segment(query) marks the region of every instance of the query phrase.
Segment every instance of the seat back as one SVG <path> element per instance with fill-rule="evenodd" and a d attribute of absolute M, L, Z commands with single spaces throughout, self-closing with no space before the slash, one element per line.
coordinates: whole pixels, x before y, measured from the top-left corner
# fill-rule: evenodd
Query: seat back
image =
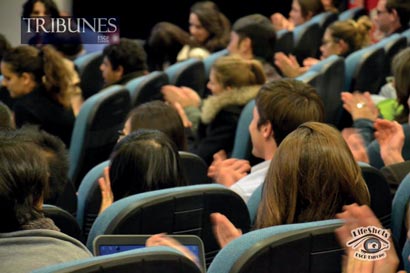
<path fill-rule="evenodd" d="M 69 172 L 69 176 L 71 180 L 77 188 L 85 174 L 94 166 L 108 158 L 114 146 L 118 139 L 118 131 L 122 129 L 126 116 L 130 109 L 130 97 L 129 93 L 125 87 L 118 85 L 114 85 L 102 90 L 85 101 L 76 119 L 74 126 L 69 152 L 69 159 L 70 165 Z"/>
<path fill-rule="evenodd" d="M 365 8 L 363 7 L 358 7 L 354 8 L 348 9 L 342 12 L 338 15 L 338 19 L 339 21 L 343 21 L 351 19 L 356 20 L 361 16 L 363 15 L 367 15 L 367 12 Z"/>
<path fill-rule="evenodd" d="M 62 232 L 80 241 L 84 242 L 84 238 L 81 231 L 80 227 L 75 217 L 65 210 L 57 206 L 48 204 L 43 204 L 43 211 L 45 216 L 53 220 L 56 225 L 60 230 Z"/>
<path fill-rule="evenodd" d="M 134 79 L 128 82 L 126 85 L 131 97 L 131 106 L 135 107 L 143 103 L 148 102 L 154 100 L 163 100 L 163 97 L 161 93 L 161 87 L 170 83 L 167 75 L 162 71 L 154 71 L 148 74 Z"/>
<path fill-rule="evenodd" d="M 385 53 L 384 49 L 379 47 L 376 45 L 372 45 L 352 53 L 347 56 L 345 60 L 345 83 L 344 90 L 353 91 L 359 90 L 360 91 L 368 91 L 373 94 L 379 93 L 379 87 L 381 83 L 383 74 L 383 66 L 385 62 Z"/>
<path fill-rule="evenodd" d="M 388 183 L 386 179 L 379 169 L 377 169 L 365 163 L 359 162 L 359 165 L 361 169 L 362 175 L 365 181 L 369 191 L 370 195 L 370 207 L 378 218 L 384 227 L 385 228 L 390 228 L 391 224 L 392 203 L 390 191 Z"/>
<path fill-rule="evenodd" d="M 325 112 L 325 121 L 330 124 L 337 125 L 340 123 L 341 115 L 343 109 L 342 104 L 340 97 L 341 92 L 344 90 L 345 71 L 345 67 L 344 58 L 336 55 L 332 55 L 316 64 L 309 69 L 309 71 L 315 71 L 321 74 L 322 78 L 317 89 L 318 92 L 321 97 L 324 104 Z"/>
<path fill-rule="evenodd" d="M 287 55 L 293 52 L 294 46 L 294 40 L 293 33 L 292 31 L 284 30 L 278 30 L 276 34 L 277 38 L 274 51 L 277 52 L 282 52 Z"/>
<path fill-rule="evenodd" d="M 295 55 L 299 63 L 302 64 L 304 59 L 308 57 L 317 57 L 319 52 L 319 48 L 321 44 L 321 29 L 318 23 L 314 21 L 310 20 L 294 28 L 293 32 L 294 46 L 293 54 Z"/>
<path fill-rule="evenodd" d="M 251 158 L 252 146 L 250 135 L 248 128 L 253 118 L 253 109 L 255 105 L 255 100 L 250 100 L 245 106 L 242 110 L 239 118 L 238 123 L 236 130 L 235 136 L 232 153 L 231 152 L 231 157 L 241 159 L 245 159 L 249 160 Z"/>
<path fill-rule="evenodd" d="M 78 70 L 80 78 L 80 86 L 82 90 L 82 94 L 84 99 L 85 100 L 102 89 L 104 84 L 104 80 L 101 72 L 99 68 L 103 60 L 103 56 L 101 50 L 96 52 L 89 53 L 75 59 L 74 63 Z"/>
<path fill-rule="evenodd" d="M 109 161 L 107 160 L 93 167 L 85 176 L 82 180 L 79 187 L 78 191 L 78 195 L 77 216 L 76 214 L 77 221 L 80 226 L 85 238 L 87 237 L 92 225 L 97 217 L 100 209 L 102 196 L 98 182 L 98 179 L 103 176 L 103 172 L 105 167 L 109 166 Z"/>
<path fill-rule="evenodd" d="M 400 184 L 393 199 L 392 204 L 391 226 L 392 234 L 393 238 L 399 243 L 399 249 L 402 249 L 405 241 L 406 241 L 406 235 L 407 231 L 405 225 L 407 207 L 410 199 L 410 174 L 408 174 L 403 180 Z"/>
<path fill-rule="evenodd" d="M 380 170 L 383 175 L 385 176 L 390 188 L 391 193 L 392 197 L 393 198 L 401 182 L 410 171 L 410 160 L 409 162 L 408 160 L 403 162 L 394 164 L 390 164 L 381 168 Z"/>
<path fill-rule="evenodd" d="M 323 37 L 323 35 L 327 27 L 332 23 L 337 20 L 338 20 L 338 14 L 332 11 L 324 11 L 326 12 L 322 12 L 314 16 L 310 19 L 319 24 L 320 30 L 320 37 Z"/>
<path fill-rule="evenodd" d="M 317 89 L 321 86 L 322 76 L 319 72 L 315 71 L 308 71 L 298 76 L 295 79 L 303 82 L 309 84 Z"/>
<path fill-rule="evenodd" d="M 176 250 L 169 247 L 159 246 L 151 247 L 126 251 L 114 254 L 72 261 L 58 264 L 35 270 L 32 273 L 111 273 L 129 272 L 142 273 L 166 272 L 173 273 L 201 273 L 201 271 L 197 265 Z"/>
<path fill-rule="evenodd" d="M 405 37 L 407 40 L 408 45 L 410 45 L 410 29 L 408 29 L 404 31 L 401 33 L 401 36 Z"/>
<path fill-rule="evenodd" d="M 237 228 L 241 228 L 243 232 L 248 232 L 250 223 L 248 212 L 245 204 L 241 197 L 229 189 L 221 185 L 215 184 L 207 184 L 205 185 L 196 185 L 159 190 L 138 194 L 116 201 L 98 216 L 92 227 L 87 240 L 87 247 L 92 250 L 92 243 L 95 237 L 101 234 L 152 234 L 164 232 L 170 234 L 191 234 L 199 236 L 204 243 L 205 253 L 207 264 L 211 262 L 216 253 L 219 251 L 219 247 L 214 237 L 210 220 L 210 213 L 219 212 L 227 216 Z"/>
<path fill-rule="evenodd" d="M 203 96 L 205 89 L 206 82 L 205 73 L 205 69 L 203 61 L 199 59 L 195 58 L 191 58 L 174 64 L 165 69 L 165 73 L 166 73 L 169 79 L 170 84 L 178 86 L 184 86 L 189 87 L 196 91 L 200 97 L 204 97 Z"/>
<path fill-rule="evenodd" d="M 314 272 L 316 273 L 341 272 L 341 263 L 344 250 L 338 243 L 335 237 L 334 230 L 342 225 L 342 220 L 326 220 L 324 221 L 310 222 L 298 224 L 292 224 L 275 226 L 252 231 L 232 241 L 221 250 L 215 258 L 208 270 L 207 273 L 235 273 L 256 272 L 260 273 L 283 272 Z M 296 262 L 290 262 L 296 260 Z"/>
<path fill-rule="evenodd" d="M 75 187 L 71 181 L 67 181 L 66 185 L 65 185 L 63 190 L 58 196 L 55 202 L 51 202 L 49 203 L 57 206 L 65 210 L 74 216 L 76 215 L 77 209 L 77 191 Z"/>
<path fill-rule="evenodd" d="M 184 151 L 179 151 L 180 156 L 183 170 L 184 174 L 188 181 L 190 185 L 212 183 L 211 179 L 207 175 L 208 167 L 204 160 L 199 156 L 193 153 L 188 152 Z"/>
<path fill-rule="evenodd" d="M 203 60 L 205 72 L 206 81 L 206 83 L 209 78 L 210 71 L 212 66 L 216 60 L 220 57 L 228 55 L 229 53 L 228 49 L 223 49 L 212 53 L 207 57 L 204 59 Z"/>
<path fill-rule="evenodd" d="M 391 66 L 391 65 L 393 58 L 398 52 L 407 47 L 407 39 L 399 34 L 396 33 L 388 37 L 383 39 L 376 44 L 379 47 L 383 48 L 385 51 L 385 63 L 383 67 L 383 71 L 382 80 L 380 87 L 386 83 L 386 77 L 392 75 Z"/>

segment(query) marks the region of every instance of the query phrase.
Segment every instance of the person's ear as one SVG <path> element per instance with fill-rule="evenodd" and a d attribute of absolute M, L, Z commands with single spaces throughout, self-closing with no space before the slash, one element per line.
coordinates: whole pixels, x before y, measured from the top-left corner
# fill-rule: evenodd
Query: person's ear
<path fill-rule="evenodd" d="M 262 134 L 265 139 L 267 139 L 273 136 L 273 132 L 271 123 L 270 122 L 266 122 L 266 123 L 262 125 Z"/>
<path fill-rule="evenodd" d="M 25 72 L 23 72 L 20 76 L 20 77 L 23 81 L 23 83 L 27 85 L 28 84 L 33 81 L 34 81 L 34 76 L 32 74 Z"/>
<path fill-rule="evenodd" d="M 252 40 L 248 37 L 245 38 L 244 37 L 240 43 L 240 49 L 242 49 L 242 51 L 247 51 L 251 50 L 252 46 Z"/>
<path fill-rule="evenodd" d="M 116 70 L 115 68 L 115 73 L 118 75 L 123 76 L 124 74 L 124 67 L 121 65 L 120 64 L 117 68 Z"/>

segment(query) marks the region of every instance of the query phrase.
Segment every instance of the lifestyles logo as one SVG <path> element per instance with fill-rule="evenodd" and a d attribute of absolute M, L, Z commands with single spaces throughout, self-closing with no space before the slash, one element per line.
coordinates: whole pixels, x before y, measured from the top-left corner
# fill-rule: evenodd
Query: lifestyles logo
<path fill-rule="evenodd" d="M 21 17 L 21 44 L 36 44 L 40 43 L 44 44 L 51 43 L 62 43 L 105 44 L 118 43 L 120 35 L 119 22 L 119 17 L 83 17 L 79 18 L 71 17 L 61 17 L 57 18 L 47 17 L 31 17 L 29 18 Z M 66 37 L 76 37 L 74 36 L 81 37 L 80 39 L 71 39 Z"/>
<path fill-rule="evenodd" d="M 389 230 L 382 229 L 374 226 L 370 226 L 366 227 L 360 227 L 355 229 L 351 231 L 353 238 L 346 243 L 347 247 L 351 247 L 356 250 L 353 257 L 363 260 L 378 260 L 382 259 L 386 257 L 386 251 L 390 249 L 390 244 L 388 240 L 390 236 Z"/>

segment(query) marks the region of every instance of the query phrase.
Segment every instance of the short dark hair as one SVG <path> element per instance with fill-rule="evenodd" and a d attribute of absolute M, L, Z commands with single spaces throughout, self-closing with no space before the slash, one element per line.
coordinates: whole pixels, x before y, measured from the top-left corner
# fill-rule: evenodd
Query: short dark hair
<path fill-rule="evenodd" d="M 245 38 L 249 38 L 252 42 L 252 50 L 254 56 L 270 63 L 274 62 L 273 61 L 273 57 L 276 40 L 276 33 L 271 22 L 267 17 L 260 14 L 252 14 L 240 18 L 233 24 L 232 31 L 238 34 L 241 40 Z"/>
<path fill-rule="evenodd" d="M 47 188 L 48 172 L 48 165 L 44 156 L 39 147 L 30 141 L 17 137 L 18 133 L 15 131 L 0 131 L 0 206 L 2 210 L 2 225 L 0 225 L 0 233 L 21 230 L 23 225 L 35 220 L 43 217 L 41 211 L 38 207 L 44 192 Z"/>
<path fill-rule="evenodd" d="M 402 27 L 406 29 L 408 28 L 408 26 L 410 19 L 410 2 L 407 0 L 387 0 L 386 3 L 386 8 L 390 13 L 392 10 L 396 10 L 397 14 L 398 14 L 401 26 Z"/>
<path fill-rule="evenodd" d="M 178 151 L 174 143 L 163 133 L 157 130 L 152 130 L 140 129 L 126 136 L 115 146 L 111 158 L 110 175 L 111 186 L 115 201 L 131 195 L 148 191 L 187 185 L 183 172 Z"/>
<path fill-rule="evenodd" d="M 314 88 L 310 85 L 294 79 L 281 79 L 266 83 L 261 88 L 256 98 L 256 105 L 260 118 L 259 117 L 258 127 L 270 121 L 275 140 L 278 146 L 285 137 L 303 123 L 309 121 L 313 121 L 324 122 L 324 106 L 320 97 Z"/>
<path fill-rule="evenodd" d="M 187 150 L 187 142 L 185 134 L 185 129 L 178 113 L 174 108 L 163 101 L 156 100 L 142 104 L 131 110 L 127 117 L 127 121 L 130 118 L 131 132 L 140 129 L 155 129 L 163 132 L 174 142 L 179 150 Z"/>
<path fill-rule="evenodd" d="M 147 70 L 147 56 L 145 51 L 142 45 L 137 42 L 127 38 L 121 38 L 119 43 L 110 45 L 104 48 L 103 52 L 103 56 L 108 58 L 111 63 L 113 69 L 116 70 L 120 66 L 122 66 L 124 70 L 124 75 L 130 73 L 134 72 Z"/>
<path fill-rule="evenodd" d="M 60 14 L 58 8 L 56 4 L 53 0 L 27 0 L 23 5 L 22 17 L 28 18 L 30 17 L 33 10 L 34 5 L 36 2 L 40 2 L 44 4 L 46 11 L 47 14 L 51 17 L 56 18 L 60 17 Z"/>

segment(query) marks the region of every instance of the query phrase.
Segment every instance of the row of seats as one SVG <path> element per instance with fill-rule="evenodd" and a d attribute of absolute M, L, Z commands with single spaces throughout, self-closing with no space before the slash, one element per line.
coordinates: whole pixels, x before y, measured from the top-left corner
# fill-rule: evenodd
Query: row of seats
<path fill-rule="evenodd" d="M 315 222 L 277 226 L 256 230 L 245 234 L 229 244 L 220 251 L 209 266 L 206 272 L 210 273 L 281 272 L 313 272 L 317 273 L 326 272 L 340 272 L 342 257 L 345 251 L 337 242 L 333 231 L 343 223 L 339 220 L 327 220 Z M 107 273 L 122 272 L 143 272 L 148 273 L 164 272 L 197 273 L 202 271 L 192 262 L 173 249 L 166 247 L 150 247 L 142 249 L 132 250 L 114 254 L 75 261 L 55 265 L 33 271 L 33 273 L 56 273 L 65 272 L 80 273 L 103 272 Z M 296 258 L 297 262 L 288 263 Z"/>
<path fill-rule="evenodd" d="M 333 230 L 341 223 L 337 220 L 333 220 L 278 226 L 248 232 L 252 226 L 261 197 L 261 187 L 254 193 L 247 204 L 234 192 L 218 184 L 204 184 L 153 191 L 134 195 L 120 200 L 116 202 L 95 219 L 87 239 L 87 246 L 91 251 L 93 240 L 98 236 L 104 234 L 151 234 L 163 232 L 170 234 L 193 234 L 199 236 L 203 241 L 207 260 L 208 272 L 255 272 L 276 272 L 272 269 L 273 265 L 278 272 L 291 272 L 285 270 L 292 270 L 306 268 L 312 268 L 313 272 L 339 272 L 340 266 L 340 258 L 343 250 L 334 239 Z M 391 226 L 393 237 L 400 244 L 399 249 L 403 246 L 405 238 L 405 219 L 407 204 L 410 197 L 410 174 L 400 184 L 392 203 L 389 187 L 385 178 L 380 171 L 366 164 L 360 164 L 361 169 L 371 196 L 371 207 L 386 229 Z M 213 212 L 220 212 L 227 216 L 236 226 L 242 230 L 245 234 L 220 251 L 215 241 L 209 216 Z M 299 254 L 298 263 L 290 265 L 282 261 L 289 261 L 284 255 L 292 256 L 296 250 Z M 45 213 L 54 219 L 52 213 Z M 45 206 L 45 210 L 49 211 L 50 206 Z M 274 262 L 266 263 L 267 258 Z M 64 224 L 57 220 L 57 224 Z M 392 209 L 389 204 L 393 205 Z"/>

